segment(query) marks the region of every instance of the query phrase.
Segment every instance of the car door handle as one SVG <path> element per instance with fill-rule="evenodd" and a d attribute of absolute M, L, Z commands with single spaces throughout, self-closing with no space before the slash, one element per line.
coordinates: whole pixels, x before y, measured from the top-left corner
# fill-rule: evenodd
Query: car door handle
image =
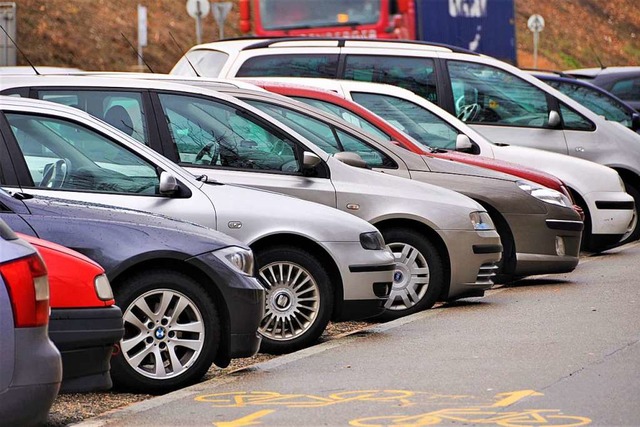
<path fill-rule="evenodd" d="M 585 151 L 584 147 L 577 147 L 576 146 L 575 151 L 580 152 L 585 152 Z"/>

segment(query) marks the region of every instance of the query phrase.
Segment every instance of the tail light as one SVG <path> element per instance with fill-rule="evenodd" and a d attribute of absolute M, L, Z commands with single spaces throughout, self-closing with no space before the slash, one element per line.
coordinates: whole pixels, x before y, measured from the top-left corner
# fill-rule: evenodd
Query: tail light
<path fill-rule="evenodd" d="M 0 265 L 0 272 L 8 288 L 12 304 L 15 326 L 20 328 L 42 326 L 48 324 L 49 316 L 49 285 L 46 267 L 41 257 L 37 254 L 28 256 Z"/>

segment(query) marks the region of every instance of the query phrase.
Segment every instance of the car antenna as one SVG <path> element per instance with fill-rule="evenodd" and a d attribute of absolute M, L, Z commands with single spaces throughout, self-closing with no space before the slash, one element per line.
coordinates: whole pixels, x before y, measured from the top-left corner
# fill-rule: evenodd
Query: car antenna
<path fill-rule="evenodd" d="M 142 56 L 129 40 L 127 38 L 122 32 L 121 34 L 122 36 L 136 54 L 149 70 L 151 73 L 155 74 L 155 72 L 144 59 Z"/>
<path fill-rule="evenodd" d="M 36 75 L 41 75 L 33 64 L 29 59 L 26 54 L 22 51 L 18 45 L 8 33 L 5 29 L 4 26 L 0 25 L 0 28 L 20 53 L 25 59 L 26 61 L 31 67 L 34 71 Z"/>
<path fill-rule="evenodd" d="M 184 57 L 196 75 L 198 77 L 202 77 L 197 71 L 196 69 L 185 53 Z M 183 50 L 171 32 L 168 33 L 176 45 L 180 53 L 184 52 L 183 51 Z"/>
<path fill-rule="evenodd" d="M 595 50 L 590 46 L 590 48 L 592 51 L 595 57 L 595 58 L 599 65 L 601 69 L 603 69 L 607 68 L 602 62 L 599 57 Z"/>

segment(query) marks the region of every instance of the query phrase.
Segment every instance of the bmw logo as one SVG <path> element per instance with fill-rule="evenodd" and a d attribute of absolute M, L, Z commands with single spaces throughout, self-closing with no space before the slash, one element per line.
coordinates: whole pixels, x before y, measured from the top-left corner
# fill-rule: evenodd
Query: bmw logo
<path fill-rule="evenodd" d="M 160 327 L 155 330 L 154 334 L 156 338 L 156 339 L 160 340 L 164 338 L 166 334 L 166 332 L 164 328 L 162 327 Z"/>

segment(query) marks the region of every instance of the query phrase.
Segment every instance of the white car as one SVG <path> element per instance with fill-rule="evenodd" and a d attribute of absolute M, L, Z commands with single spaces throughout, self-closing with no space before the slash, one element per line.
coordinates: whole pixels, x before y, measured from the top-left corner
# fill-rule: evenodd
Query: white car
<path fill-rule="evenodd" d="M 274 352 L 290 351 L 309 345 L 321 335 L 329 320 L 361 319 L 382 314 L 391 288 L 395 266 L 394 258 L 377 229 L 365 221 L 332 208 L 283 195 L 196 178 L 184 169 L 110 125 L 78 109 L 49 102 L 13 97 L 0 97 L 0 115 L 7 125 L 0 137 L 0 149 L 9 154 L 0 157 L 2 186 L 19 197 L 28 197 L 32 194 L 142 210 L 190 221 L 222 231 L 248 244 L 254 252 L 257 276 L 268 291 L 264 318 L 259 330 L 263 337 L 263 350 Z M 251 260 L 239 254 L 229 254 L 228 261 L 249 274 L 254 269 Z M 467 228 L 473 230 L 471 219 L 467 217 Z M 111 284 L 117 290 L 118 281 Z"/>
<path fill-rule="evenodd" d="M 520 164 L 538 169 L 556 176 L 568 186 L 577 204 L 581 206 L 585 213 L 586 244 L 589 249 L 607 248 L 621 239 L 632 228 L 637 226 L 633 198 L 625 192 L 625 187 L 616 171 L 608 167 L 573 157 L 525 147 L 494 144 L 458 119 L 437 106 L 407 90 L 391 85 L 343 80 L 280 78 L 269 78 L 270 81 L 282 81 L 316 87 L 336 92 L 374 112 L 427 147 L 455 149 L 459 134 L 467 136 L 473 148 L 464 150 L 483 156 Z"/>
<path fill-rule="evenodd" d="M 202 88 L 143 79 L 133 80 L 89 76 L 55 77 L 36 76 L 3 79 L 0 85 L 44 99 L 76 105 L 125 130 L 193 173 L 204 177 L 281 192 L 334 207 L 369 221 L 380 230 L 397 259 L 393 288 L 386 306 L 385 318 L 398 317 L 431 307 L 435 302 L 482 295 L 491 286 L 502 251 L 499 236 L 485 208 L 466 196 L 440 187 L 352 167 L 340 161 L 341 153 L 332 156 L 291 129 L 256 108 L 228 95 Z M 114 103 L 121 107 L 118 115 L 110 114 Z M 139 101 L 148 97 L 149 105 Z M 267 288 L 267 300 L 271 298 Z"/>
<path fill-rule="evenodd" d="M 490 140 L 498 144 L 521 145 L 560 153 L 610 166 L 618 172 L 636 205 L 640 204 L 640 135 L 615 122 L 609 122 L 565 95 L 512 65 L 487 56 L 475 54 L 465 50 L 426 43 L 391 40 L 300 38 L 281 39 L 248 39 L 221 41 L 192 47 L 174 67 L 171 74 L 194 75 L 196 70 L 201 76 L 230 78 L 235 77 L 266 77 L 275 76 L 332 78 L 391 84 L 408 89 L 460 118 Z M 635 227 L 628 240 L 640 238 L 640 227 Z M 614 202 L 616 210 L 629 207 L 627 203 Z M 543 168 L 543 163 L 533 163 L 527 158 L 529 166 Z"/>

